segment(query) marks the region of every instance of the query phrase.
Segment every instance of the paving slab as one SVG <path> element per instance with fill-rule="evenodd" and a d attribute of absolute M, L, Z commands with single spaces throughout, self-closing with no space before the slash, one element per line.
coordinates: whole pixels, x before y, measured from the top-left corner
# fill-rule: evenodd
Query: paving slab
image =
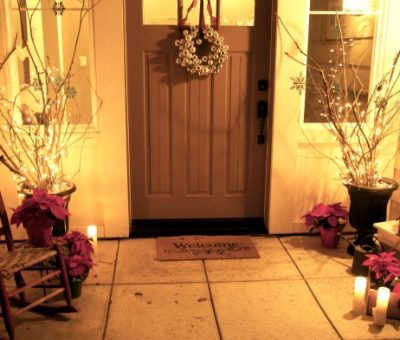
<path fill-rule="evenodd" d="M 341 240 L 337 249 L 331 249 L 323 248 L 320 243 L 320 238 L 317 236 L 295 236 L 291 237 L 282 237 L 281 240 L 284 246 L 287 250 L 305 278 L 318 278 L 341 277 L 347 277 L 351 275 L 352 257 L 348 255 L 346 250 L 348 245 L 345 241 Z"/>
<path fill-rule="evenodd" d="M 296 280 L 284 281 L 248 282 L 220 283 L 211 283 L 211 289 L 216 313 L 223 339 L 235 340 L 294 339 L 325 339 L 340 339 L 337 334 L 322 312 L 303 280 Z"/>
<path fill-rule="evenodd" d="M 365 340 L 370 339 L 400 339 L 400 321 L 396 320 L 388 320 L 388 322 L 384 327 L 380 327 L 373 325 L 373 321 L 371 316 L 356 316 L 351 312 L 353 299 L 354 283 L 355 277 L 347 277 L 349 278 L 323 279 L 312 279 L 308 280 L 310 286 L 315 295 L 328 316 L 338 330 L 341 336 L 345 339 L 361 339 Z"/>
<path fill-rule="evenodd" d="M 95 265 L 90 272 L 89 276 L 84 282 L 84 284 L 111 284 L 113 279 L 118 246 L 118 240 L 102 240 L 98 242 L 98 249 L 97 253 L 92 256 Z"/>
<path fill-rule="evenodd" d="M 206 277 L 202 260 L 192 261 L 159 261 L 155 260 L 156 256 L 156 239 L 130 239 L 120 241 L 119 252 L 115 278 L 115 283 L 121 284 L 142 283 L 157 283 L 206 282 Z"/>
<path fill-rule="evenodd" d="M 89 285 L 83 287 L 82 294 L 80 298 L 73 300 L 75 305 L 81 310 L 77 313 L 70 313 L 50 315 L 39 314 L 30 311 L 22 314 L 15 320 L 16 339 L 21 340 L 31 340 L 35 339 L 46 340 L 69 340 L 74 339 L 97 340 L 103 339 L 103 334 L 105 326 L 108 303 L 111 291 L 111 285 L 93 286 Z M 0 337 L 6 334 L 2 318 L 0 321 Z"/>
<path fill-rule="evenodd" d="M 207 284 L 203 283 L 191 283 L 187 284 L 162 284 L 140 285 L 116 285 L 113 290 L 112 300 L 105 340 L 124 339 L 158 339 L 162 340 L 172 339 L 176 340 L 183 339 L 210 340 L 219 339 L 218 332 L 212 309 Z"/>
<path fill-rule="evenodd" d="M 239 259 L 217 260 L 206 260 L 205 265 L 210 283 L 211 282 L 244 281 L 265 280 L 294 279 L 300 279 L 301 277 L 297 269 L 279 241 L 276 237 L 253 237 L 252 240 L 260 256 L 258 259 Z"/>

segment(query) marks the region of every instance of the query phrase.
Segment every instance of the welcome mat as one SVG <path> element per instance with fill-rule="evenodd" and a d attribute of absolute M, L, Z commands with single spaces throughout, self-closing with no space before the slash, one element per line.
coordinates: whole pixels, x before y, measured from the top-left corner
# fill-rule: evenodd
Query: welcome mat
<path fill-rule="evenodd" d="M 175 237 L 157 237 L 157 260 L 161 261 L 176 260 L 220 259 L 258 258 L 260 257 L 255 247 L 250 236 L 179 236 Z"/>

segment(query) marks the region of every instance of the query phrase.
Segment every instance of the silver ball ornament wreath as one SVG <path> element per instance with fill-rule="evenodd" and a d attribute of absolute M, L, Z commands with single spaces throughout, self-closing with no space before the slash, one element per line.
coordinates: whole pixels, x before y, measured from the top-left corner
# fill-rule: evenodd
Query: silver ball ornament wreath
<path fill-rule="evenodd" d="M 183 38 L 175 40 L 175 44 L 179 50 L 179 55 L 175 62 L 183 67 L 192 74 L 196 73 L 201 76 L 206 76 L 212 74 L 216 74 L 220 72 L 224 63 L 228 58 L 228 46 L 224 44 L 224 38 L 210 26 L 205 26 L 205 28 L 201 30 L 194 26 L 190 26 L 190 28 L 183 31 Z M 203 40 L 207 41 L 210 45 L 210 50 L 208 54 L 201 57 L 195 53 L 198 52 L 198 47 L 203 44 Z"/>

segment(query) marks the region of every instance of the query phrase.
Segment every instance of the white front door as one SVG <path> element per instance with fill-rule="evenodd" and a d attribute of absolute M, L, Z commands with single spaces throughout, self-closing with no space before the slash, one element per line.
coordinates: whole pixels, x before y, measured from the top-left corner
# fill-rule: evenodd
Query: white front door
<path fill-rule="evenodd" d="M 298 52 L 295 45 L 282 27 L 278 22 L 276 41 L 274 107 L 271 172 L 269 229 L 270 233 L 287 233 L 306 232 L 302 215 L 310 210 L 317 203 L 345 202 L 348 208 L 347 192 L 339 178 L 339 170 L 326 156 L 337 156 L 339 150 L 333 138 L 320 123 L 305 123 L 305 88 L 300 95 L 293 85 L 295 81 L 301 81 L 306 74 L 306 67 L 287 57 L 286 52 L 306 63 L 306 58 Z M 371 81 L 374 82 L 384 68 L 390 66 L 400 42 L 391 39 L 390 33 L 396 32 L 396 15 L 399 11 L 400 1 L 393 0 L 385 1 L 381 0 L 378 7 L 377 24 L 373 32 L 376 41 L 372 58 Z M 278 0 L 277 13 L 300 46 L 306 51 L 308 44 L 310 5 L 319 2 L 315 0 Z M 394 136 L 388 143 L 382 163 L 387 165 L 385 173 L 386 177 L 393 177 L 393 162 L 398 136 Z M 326 24 L 312 29 L 312 37 L 318 35 L 328 41 L 333 28 L 328 25 L 329 20 L 325 20 Z M 359 39 L 360 43 L 372 37 L 364 35 Z M 318 3 L 329 7 L 329 0 Z M 330 1 L 337 5 L 342 6 L 341 1 Z"/>

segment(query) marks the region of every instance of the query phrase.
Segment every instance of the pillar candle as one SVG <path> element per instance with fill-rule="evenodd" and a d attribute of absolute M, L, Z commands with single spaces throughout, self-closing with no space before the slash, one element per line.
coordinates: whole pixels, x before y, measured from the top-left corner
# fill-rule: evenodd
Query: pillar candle
<path fill-rule="evenodd" d="M 389 299 L 390 297 L 390 289 L 386 287 L 380 287 L 378 290 L 377 297 L 376 306 L 373 310 L 373 314 L 374 324 L 379 326 L 383 326 L 386 322 L 386 317 Z"/>
<path fill-rule="evenodd" d="M 94 254 L 97 254 L 98 250 L 97 239 L 97 227 L 94 225 L 89 225 L 87 228 L 87 234 L 92 243 Z"/>
<path fill-rule="evenodd" d="M 364 307 L 365 299 L 365 295 L 367 283 L 367 278 L 360 276 L 356 277 L 355 281 L 354 290 L 353 302 L 353 306 L 352 310 L 355 315 L 361 315 Z"/>

